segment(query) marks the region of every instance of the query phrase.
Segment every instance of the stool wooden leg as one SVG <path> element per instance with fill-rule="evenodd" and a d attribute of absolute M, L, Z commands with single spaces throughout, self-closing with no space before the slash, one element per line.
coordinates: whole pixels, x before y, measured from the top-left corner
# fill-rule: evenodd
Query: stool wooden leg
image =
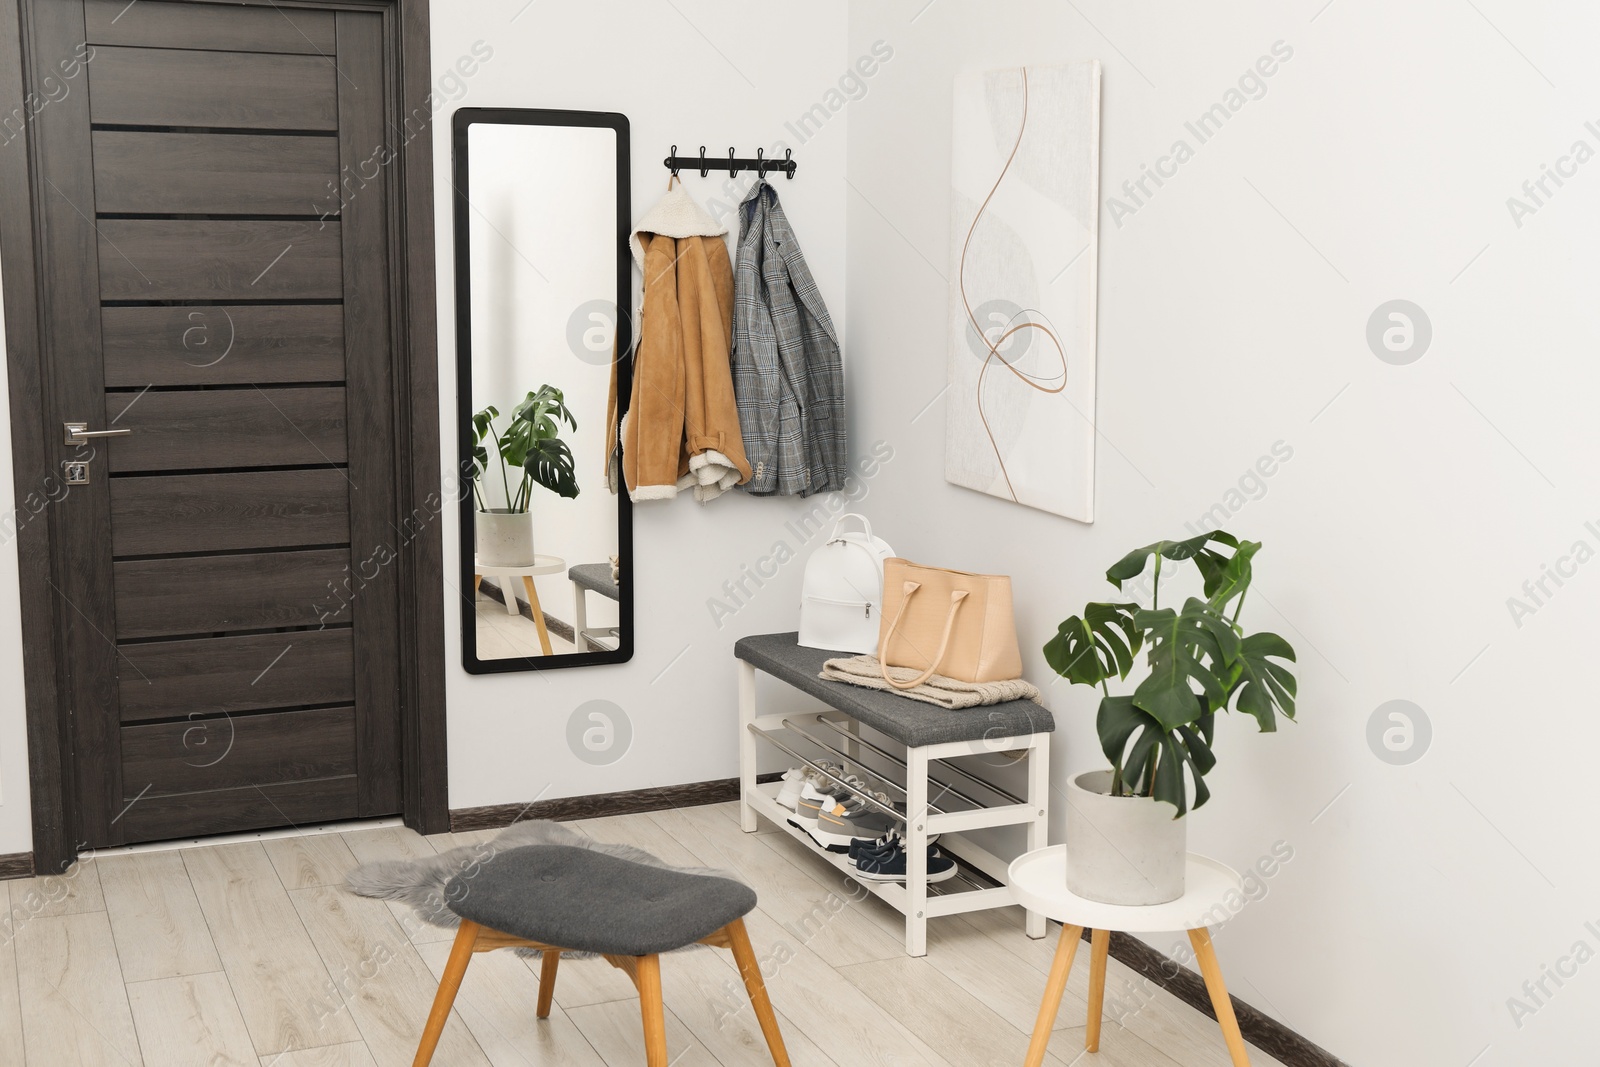
<path fill-rule="evenodd" d="M 482 580 L 482 574 L 474 574 L 474 597 L 475 601 L 480 591 Z"/>
<path fill-rule="evenodd" d="M 1041 1067 L 1078 945 L 1083 930 L 1081 926 L 1063 925 L 1025 1061 L 1025 1067 Z"/>
<path fill-rule="evenodd" d="M 646 1054 L 646 1067 L 669 1067 L 666 1040 L 659 956 L 653 954 L 635 958 L 635 982 L 639 992 Z"/>
<path fill-rule="evenodd" d="M 1086 1052 L 1097 1052 L 1101 1030 L 1109 940 L 1109 930 L 1094 930 L 1091 934 L 1091 967 L 1086 1036 Z"/>
<path fill-rule="evenodd" d="M 791 1067 L 776 1017 L 765 987 L 758 962 L 741 918 L 724 927 L 729 945 L 776 1067 Z"/>
<path fill-rule="evenodd" d="M 478 924 L 462 919 L 413 1062 L 413 1067 L 428 1067 L 473 953 L 480 929 Z"/>
<path fill-rule="evenodd" d="M 542 1019 L 548 1018 L 551 1010 L 553 995 L 561 952 L 555 949 L 545 949 L 542 954 L 537 1007 L 537 1018 Z"/>
<path fill-rule="evenodd" d="M 1210 999 L 1225 1038 L 1234 1067 L 1249 1067 L 1249 1060 L 1245 1043 L 1240 1030 L 1207 929 L 1200 928 L 1188 931 Z"/>
<path fill-rule="evenodd" d="M 529 604 L 537 630 L 544 655 L 548 656 L 552 654 L 552 648 L 540 602 L 537 594 L 535 585 L 531 577 L 524 575 L 523 580 L 529 599 Z"/>

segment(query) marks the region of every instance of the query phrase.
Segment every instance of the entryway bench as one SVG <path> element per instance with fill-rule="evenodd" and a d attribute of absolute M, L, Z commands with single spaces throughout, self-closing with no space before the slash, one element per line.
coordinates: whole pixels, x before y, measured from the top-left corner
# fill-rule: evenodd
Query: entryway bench
<path fill-rule="evenodd" d="M 758 783 L 758 742 L 768 741 L 795 761 L 838 781 L 817 763 L 834 762 L 905 803 L 905 816 L 874 802 L 870 806 L 903 822 L 907 853 L 906 883 L 859 880 L 860 884 L 905 915 L 907 954 L 925 956 L 927 918 L 1007 906 L 1017 903 L 1007 882 L 1007 863 L 964 836 L 970 831 L 1003 826 L 1025 826 L 1028 851 L 1046 846 L 1048 829 L 1049 743 L 1055 724 L 1051 712 L 1036 702 L 1021 700 L 954 711 L 895 694 L 820 678 L 825 660 L 849 654 L 799 646 L 796 632 L 747 636 L 734 644 L 739 671 L 741 824 L 745 832 L 755 832 L 761 814 L 854 879 L 856 868 L 846 856 L 821 850 L 805 831 L 787 822 L 791 812 L 776 802 L 777 785 Z M 759 670 L 825 703 L 828 711 L 762 714 L 757 707 L 756 676 Z M 947 761 L 960 756 L 987 756 L 1000 768 L 1026 759 L 1026 795 L 1021 797 Z M 941 884 L 930 895 L 926 858 L 928 837 L 940 834 L 939 848 L 965 866 L 960 878 Z M 1045 916 L 1030 910 L 1025 925 L 1028 937 L 1045 935 Z M 951 891 L 959 880 L 967 888 Z"/>

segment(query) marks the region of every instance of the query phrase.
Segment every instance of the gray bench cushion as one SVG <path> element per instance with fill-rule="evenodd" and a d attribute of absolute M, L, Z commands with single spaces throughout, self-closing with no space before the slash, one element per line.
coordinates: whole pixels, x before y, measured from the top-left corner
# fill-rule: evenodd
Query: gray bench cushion
<path fill-rule="evenodd" d="M 756 904 L 755 890 L 731 879 L 687 873 L 640 864 L 587 849 L 561 845 L 531 845 L 503 851 L 449 880 L 445 897 L 455 914 L 517 937 L 580 951 L 624 955 L 646 955 L 680 948 L 697 941 L 750 911 Z"/>
<path fill-rule="evenodd" d="M 797 632 L 748 636 L 736 642 L 734 655 L 907 746 L 923 746 L 947 742 L 1009 737 L 1054 731 L 1052 712 L 1035 702 L 1023 700 L 959 710 L 946 709 L 894 694 L 819 678 L 825 660 L 853 654 L 799 646 Z"/>
<path fill-rule="evenodd" d="M 614 601 L 619 600 L 620 596 L 619 584 L 611 578 L 611 567 L 609 563 L 575 565 L 569 568 L 568 576 L 571 581 L 583 588 L 593 591 Z"/>

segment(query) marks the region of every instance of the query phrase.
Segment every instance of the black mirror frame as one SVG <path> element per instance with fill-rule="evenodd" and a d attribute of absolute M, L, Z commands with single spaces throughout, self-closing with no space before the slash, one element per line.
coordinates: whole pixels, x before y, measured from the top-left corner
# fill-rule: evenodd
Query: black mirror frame
<path fill-rule="evenodd" d="M 468 130 L 475 123 L 604 128 L 616 134 L 616 263 L 616 329 L 618 417 L 625 413 L 631 390 L 631 320 L 632 261 L 628 246 L 631 226 L 630 137 L 628 117 L 620 113 L 521 108 L 461 108 L 454 113 L 452 129 L 452 162 L 457 382 L 458 455 L 460 524 L 460 581 L 463 667 L 469 674 L 489 674 L 622 663 L 631 659 L 634 651 L 633 557 L 631 502 L 625 489 L 616 494 L 620 570 L 618 612 L 618 646 L 616 650 L 485 660 L 477 656 L 473 555 L 474 507 L 470 484 L 473 443 L 471 401 L 471 316 L 469 164 Z"/>

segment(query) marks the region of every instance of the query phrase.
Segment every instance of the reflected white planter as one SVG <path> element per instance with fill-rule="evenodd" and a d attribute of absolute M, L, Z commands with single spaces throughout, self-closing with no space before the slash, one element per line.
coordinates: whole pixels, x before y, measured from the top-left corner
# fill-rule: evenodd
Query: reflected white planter
<path fill-rule="evenodd" d="M 1066 797 L 1067 889 L 1077 896 L 1103 903 L 1126 905 L 1149 905 L 1169 902 L 1184 895 L 1187 818 L 1173 819 L 1174 807 L 1147 797 L 1111 797 L 1111 770 L 1084 773 L 1069 780 Z"/>
<path fill-rule="evenodd" d="M 474 517 L 475 546 L 478 562 L 488 566 L 519 566 L 532 564 L 535 558 L 532 517 L 528 512 L 510 513 L 503 508 L 477 512 Z"/>

